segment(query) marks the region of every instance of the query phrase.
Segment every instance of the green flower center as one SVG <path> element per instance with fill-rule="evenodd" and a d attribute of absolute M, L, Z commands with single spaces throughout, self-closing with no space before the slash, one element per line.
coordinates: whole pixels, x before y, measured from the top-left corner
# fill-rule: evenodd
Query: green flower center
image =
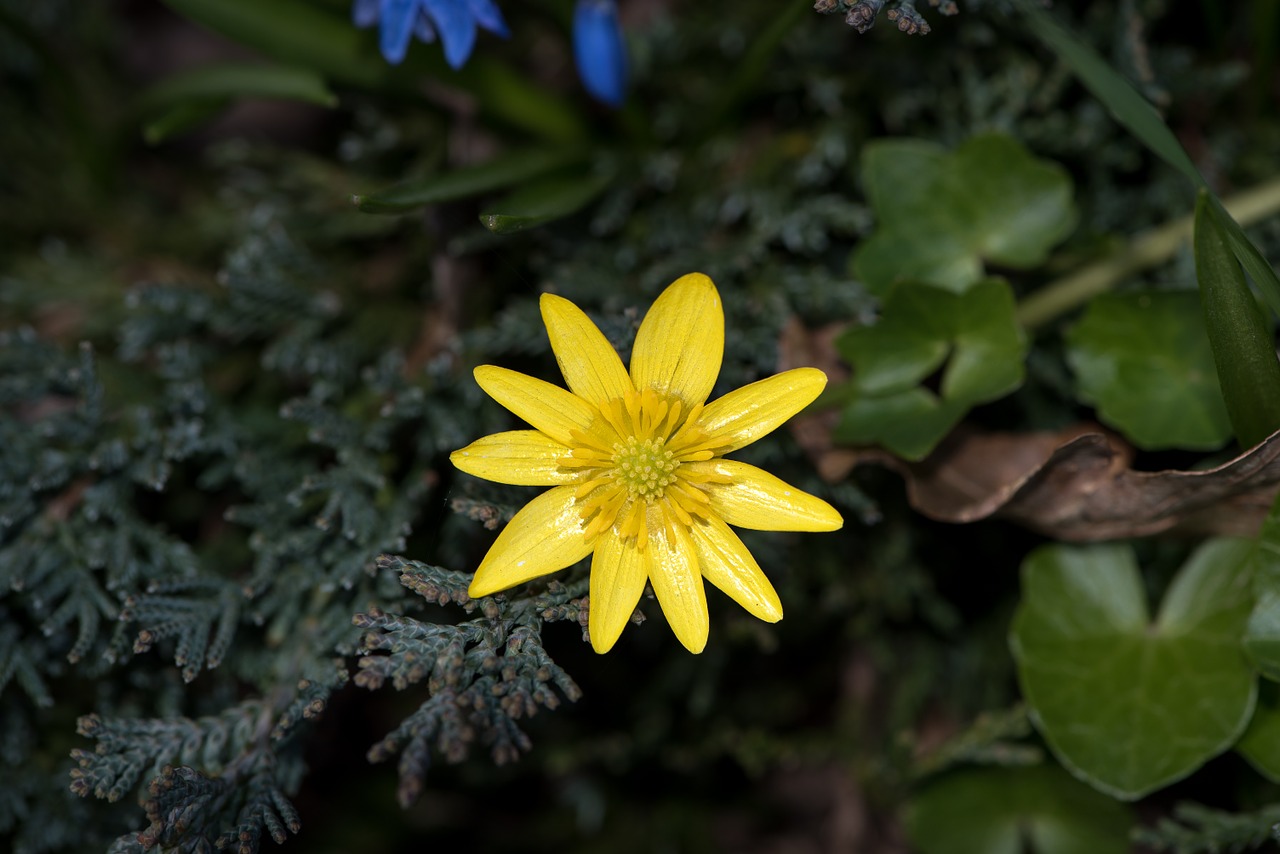
<path fill-rule="evenodd" d="M 631 435 L 626 441 L 613 444 L 614 477 L 626 487 L 631 498 L 642 498 L 650 504 L 663 496 L 666 488 L 676 480 L 675 473 L 679 465 L 672 451 L 666 449 L 664 440 L 659 438 L 642 439 Z"/>

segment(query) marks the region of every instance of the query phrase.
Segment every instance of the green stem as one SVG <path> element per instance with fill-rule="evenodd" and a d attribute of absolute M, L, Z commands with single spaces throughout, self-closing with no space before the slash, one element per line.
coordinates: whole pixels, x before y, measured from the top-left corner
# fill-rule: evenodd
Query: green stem
<path fill-rule="evenodd" d="M 1034 329 L 1083 304 L 1095 296 L 1108 291 L 1120 282 L 1137 273 L 1165 262 L 1192 237 L 1194 216 L 1187 215 L 1138 235 L 1121 251 L 1065 277 L 1050 283 L 1023 299 L 1016 309 L 1015 317 L 1024 328 Z M 1280 177 L 1224 200 L 1224 205 L 1239 225 L 1246 226 L 1280 211 Z"/>

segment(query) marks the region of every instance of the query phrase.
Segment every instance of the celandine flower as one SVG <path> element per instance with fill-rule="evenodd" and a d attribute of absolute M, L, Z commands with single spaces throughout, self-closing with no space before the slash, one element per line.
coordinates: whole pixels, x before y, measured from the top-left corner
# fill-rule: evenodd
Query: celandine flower
<path fill-rule="evenodd" d="M 626 46 L 617 16 L 617 8 L 614 0 L 578 0 L 575 8 L 573 31 L 575 61 L 583 84 L 591 95 L 612 106 L 620 106 L 624 100 L 627 80 L 627 63 Z"/>
<path fill-rule="evenodd" d="M 365 28 L 378 24 L 380 50 L 389 63 L 398 64 L 404 60 L 412 36 L 417 35 L 421 41 L 432 43 L 439 35 L 446 61 L 454 68 L 460 68 L 470 56 L 476 40 L 476 25 L 505 38 L 510 34 L 500 11 L 493 0 L 355 0 L 352 13 L 355 25 Z"/>
<path fill-rule="evenodd" d="M 693 653 L 704 649 L 709 625 L 703 577 L 756 616 L 771 623 L 783 617 L 779 597 L 746 547 L 728 525 L 763 530 L 831 531 L 842 527 L 842 516 L 827 503 L 785 483 L 757 467 L 720 457 L 763 437 L 813 401 L 825 386 L 826 376 L 815 368 L 795 369 L 748 385 L 706 404 L 721 365 L 725 322 L 719 294 L 710 279 L 697 272 L 680 278 L 658 297 L 638 329 L 629 373 L 603 335 L 580 309 L 564 298 L 543 294 L 540 305 L 553 349 L 570 391 L 517 372 L 489 365 L 476 368 L 475 380 L 491 397 L 535 428 L 489 435 L 450 455 L 455 466 L 469 474 L 505 484 L 553 486 L 519 511 L 495 541 L 474 576 L 468 594 L 479 598 L 564 568 L 592 553 L 589 593 L 589 636 L 596 652 L 608 652 L 620 635 L 649 581 L 677 638 Z"/>

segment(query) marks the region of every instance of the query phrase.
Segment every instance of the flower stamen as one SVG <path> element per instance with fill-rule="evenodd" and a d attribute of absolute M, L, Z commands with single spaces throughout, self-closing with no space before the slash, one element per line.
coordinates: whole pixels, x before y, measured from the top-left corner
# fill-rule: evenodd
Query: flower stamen
<path fill-rule="evenodd" d="M 635 539 L 636 547 L 642 551 L 648 543 L 650 522 L 660 524 L 670 539 L 677 524 L 689 527 L 710 515 L 709 499 L 701 487 L 730 482 L 726 475 L 689 470 L 683 464 L 713 459 L 717 442 L 695 423 L 703 408 L 700 403 L 687 407 L 679 397 L 667 397 L 650 388 L 628 392 L 599 404 L 600 423 L 589 430 L 570 430 L 574 445 L 559 464 L 583 472 L 583 478 L 573 494 L 580 508 L 584 536 L 592 539 L 614 526 L 618 537 Z M 610 433 L 616 434 L 616 442 L 602 438 Z M 657 510 L 658 516 L 650 516 L 650 508 Z"/>

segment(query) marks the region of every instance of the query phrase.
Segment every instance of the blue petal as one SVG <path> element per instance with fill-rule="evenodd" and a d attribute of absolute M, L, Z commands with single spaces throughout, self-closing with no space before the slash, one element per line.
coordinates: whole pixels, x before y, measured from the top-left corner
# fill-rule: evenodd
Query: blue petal
<path fill-rule="evenodd" d="M 509 37 L 510 33 L 499 8 L 493 0 L 468 0 L 468 7 L 471 15 L 479 26 L 502 37 Z"/>
<path fill-rule="evenodd" d="M 352 11 L 353 23 L 360 28 L 367 28 L 372 26 L 377 22 L 381 8 L 381 0 L 355 0 Z"/>
<path fill-rule="evenodd" d="M 466 0 L 421 0 L 423 6 L 431 16 L 441 41 L 445 57 L 450 66 L 456 69 L 461 67 L 470 56 L 476 40 L 476 24 L 465 4 Z"/>
<path fill-rule="evenodd" d="M 419 0 L 384 0 L 380 25 L 380 51 L 389 63 L 398 64 L 404 60 L 413 31 Z"/>
<path fill-rule="evenodd" d="M 596 98 L 612 106 L 620 106 L 624 100 L 627 81 L 627 64 L 626 47 L 618 20 L 616 4 L 611 0 L 578 0 L 574 17 L 574 54 L 580 77 L 587 91 Z"/>

